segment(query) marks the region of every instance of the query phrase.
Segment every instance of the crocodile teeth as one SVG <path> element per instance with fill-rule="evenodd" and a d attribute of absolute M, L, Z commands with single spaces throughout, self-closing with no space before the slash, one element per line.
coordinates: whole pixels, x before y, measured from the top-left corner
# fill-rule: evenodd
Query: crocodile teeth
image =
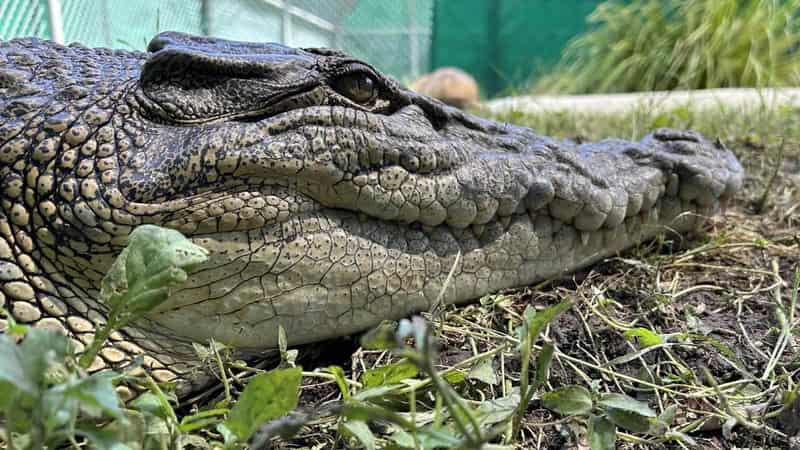
<path fill-rule="evenodd" d="M 422 223 L 421 227 L 424 232 L 428 233 L 432 232 L 435 228 L 435 226 L 423 224 Z"/>
<path fill-rule="evenodd" d="M 586 231 L 580 231 L 580 238 L 583 245 L 585 246 L 588 244 L 590 236 L 590 232 Z"/>

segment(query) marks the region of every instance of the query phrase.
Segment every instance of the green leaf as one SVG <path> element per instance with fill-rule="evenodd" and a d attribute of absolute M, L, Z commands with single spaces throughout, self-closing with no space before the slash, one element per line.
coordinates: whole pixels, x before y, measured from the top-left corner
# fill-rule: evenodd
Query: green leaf
<path fill-rule="evenodd" d="M 466 375 L 459 370 L 453 370 L 443 374 L 442 377 L 446 382 L 452 385 L 463 383 L 466 379 Z"/>
<path fill-rule="evenodd" d="M 104 413 L 110 417 L 119 419 L 123 417 L 123 413 L 121 408 L 119 399 L 113 385 L 112 380 L 117 374 L 111 371 L 105 371 L 93 374 L 86 378 L 76 380 L 57 386 L 56 389 L 63 389 L 64 395 L 75 399 L 80 403 L 84 410 L 88 410 L 92 415 L 99 416 L 94 410 Z"/>
<path fill-rule="evenodd" d="M 532 389 L 537 389 L 546 383 L 550 367 L 554 354 L 554 348 L 553 343 L 547 342 L 542 345 L 541 350 L 537 357 L 537 365 L 535 383 Z"/>
<path fill-rule="evenodd" d="M 238 442 L 238 437 L 223 423 L 221 423 L 216 426 L 216 430 L 223 436 L 223 444 L 225 449 L 231 449 L 235 448 L 235 444 Z"/>
<path fill-rule="evenodd" d="M 40 385 L 45 384 L 48 369 L 55 364 L 62 364 L 70 351 L 70 345 L 67 337 L 61 334 L 50 330 L 37 328 L 30 328 L 18 349 L 22 365 L 27 377 Z"/>
<path fill-rule="evenodd" d="M 670 405 L 669 407 L 665 408 L 665 410 L 659 415 L 657 421 L 661 422 L 667 426 L 671 426 L 676 416 L 677 410 L 677 405 Z"/>
<path fill-rule="evenodd" d="M 521 400 L 518 388 L 514 388 L 514 390 L 507 396 L 484 401 L 480 403 L 476 410 L 476 417 L 483 428 L 505 421 L 513 415 L 519 406 Z"/>
<path fill-rule="evenodd" d="M 399 362 L 390 364 L 383 366 L 370 369 L 364 372 L 361 377 L 361 381 L 366 389 L 383 385 L 394 384 L 406 379 L 414 377 L 418 374 L 418 368 L 412 363 L 408 361 L 401 361 Z"/>
<path fill-rule="evenodd" d="M 134 409 L 166 420 L 170 416 L 169 412 L 164 410 L 163 403 L 158 396 L 150 392 L 145 392 L 132 401 L 130 404 Z"/>
<path fill-rule="evenodd" d="M 23 362 L 16 343 L 12 341 L 8 335 L 4 334 L 0 334 L 0 380 L 8 383 L 18 389 L 32 395 L 36 393 L 38 388 L 36 380 L 29 377 Z M 10 396 L 14 393 L 12 390 L 4 389 L 0 393 L 2 395 L 4 403 L 10 400 Z"/>
<path fill-rule="evenodd" d="M 574 385 L 570 385 L 542 394 L 541 399 L 542 403 L 545 407 L 562 415 L 577 415 L 588 414 L 592 408 L 592 397 L 590 391 L 581 386 Z"/>
<path fill-rule="evenodd" d="M 559 315 L 572 307 L 572 301 L 564 300 L 557 304 L 546 308 L 537 312 L 535 308 L 527 306 L 523 314 L 527 331 L 531 339 L 532 344 L 536 339 L 543 329 Z"/>
<path fill-rule="evenodd" d="M 375 450 L 375 436 L 369 428 L 366 422 L 358 420 L 349 420 L 340 423 L 340 430 L 344 431 L 347 434 L 357 439 L 366 450 Z"/>
<path fill-rule="evenodd" d="M 167 297 L 168 289 L 174 285 L 185 281 L 189 270 L 208 259 L 208 251 L 194 244 L 177 231 L 150 225 L 141 225 L 130 234 L 128 245 L 117 258 L 101 283 L 101 298 L 113 307 L 135 316 L 147 312 Z"/>
<path fill-rule="evenodd" d="M 473 366 L 467 375 L 467 379 L 475 379 L 489 385 L 497 385 L 499 381 L 497 374 L 493 366 L 493 358 L 489 358 L 482 360 L 474 366 Z"/>
<path fill-rule="evenodd" d="M 352 398 L 356 400 L 364 401 L 372 399 L 380 398 L 392 393 L 398 389 L 398 385 L 382 385 L 372 388 L 368 388 L 358 391 Z"/>
<path fill-rule="evenodd" d="M 621 410 L 638 414 L 645 417 L 656 417 L 657 415 L 646 403 L 636 400 L 624 394 L 610 393 L 602 396 L 598 403 L 603 406 L 615 408 Z"/>
<path fill-rule="evenodd" d="M 591 415 L 589 420 L 588 429 L 588 441 L 591 450 L 615 450 L 616 434 L 616 428 L 614 424 L 604 417 L 595 415 Z"/>
<path fill-rule="evenodd" d="M 301 367 L 277 369 L 258 375 L 251 380 L 232 409 L 225 425 L 238 436 L 241 441 L 246 441 L 256 430 L 260 424 L 286 414 L 297 407 L 301 377 Z"/>
<path fill-rule="evenodd" d="M 677 411 L 677 405 L 671 405 L 664 410 L 654 421 L 651 421 L 649 431 L 648 429 L 648 434 L 655 436 L 665 436 L 674 421 Z"/>
<path fill-rule="evenodd" d="M 637 340 L 640 347 L 645 348 L 664 343 L 662 336 L 646 328 L 638 327 L 625 331 L 624 336 L 629 341 Z"/>
<path fill-rule="evenodd" d="M 649 431 L 652 421 L 651 419 L 638 413 L 611 407 L 607 407 L 605 410 L 606 417 L 618 426 L 630 431 L 644 433 Z"/>
<path fill-rule="evenodd" d="M 455 436 L 451 431 L 441 427 L 425 427 L 417 430 L 417 439 L 420 447 L 416 447 L 414 438 L 408 431 L 400 430 L 392 434 L 389 439 L 402 448 L 410 448 L 433 449 L 437 448 L 454 449 L 464 447 L 462 440 Z"/>
<path fill-rule="evenodd" d="M 329 372 L 333 375 L 342 395 L 342 397 L 346 400 L 350 398 L 350 393 L 347 384 L 345 374 L 343 369 L 339 366 L 332 365 L 327 368 Z"/>

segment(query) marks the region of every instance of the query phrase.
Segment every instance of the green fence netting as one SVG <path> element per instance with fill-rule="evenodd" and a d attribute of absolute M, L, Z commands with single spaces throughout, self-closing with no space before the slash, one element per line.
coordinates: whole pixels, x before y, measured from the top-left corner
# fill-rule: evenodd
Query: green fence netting
<path fill-rule="evenodd" d="M 409 80 L 428 70 L 434 0 L 56 0 L 62 13 L 60 20 L 65 42 L 79 42 L 88 46 L 143 50 L 153 35 L 166 29 L 247 41 L 282 42 L 293 46 L 342 48 L 400 79 Z M 48 0 L 0 0 L 0 39 L 27 36 L 52 38 Z"/>
<path fill-rule="evenodd" d="M 453 66 L 460 67 L 476 77 L 485 95 L 491 96 L 512 90 L 545 71 L 558 61 L 561 51 L 569 40 L 587 28 L 586 18 L 602 0 L 436 0 L 434 11 L 434 32 L 431 48 L 431 67 Z"/>

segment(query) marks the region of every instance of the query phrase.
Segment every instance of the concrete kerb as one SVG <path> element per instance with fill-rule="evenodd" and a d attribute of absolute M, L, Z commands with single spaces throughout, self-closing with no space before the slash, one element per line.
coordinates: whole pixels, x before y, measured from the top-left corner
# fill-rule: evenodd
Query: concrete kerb
<path fill-rule="evenodd" d="M 652 112 L 667 112 L 678 108 L 687 107 L 694 111 L 724 108 L 738 110 L 767 107 L 800 107 L 800 88 L 724 88 L 717 89 L 682 91 L 666 91 L 634 93 L 581 95 L 551 95 L 508 97 L 493 100 L 482 104 L 490 113 L 514 111 L 529 113 L 558 112 L 569 112 L 591 114 L 609 114 L 629 112 L 640 108 Z"/>

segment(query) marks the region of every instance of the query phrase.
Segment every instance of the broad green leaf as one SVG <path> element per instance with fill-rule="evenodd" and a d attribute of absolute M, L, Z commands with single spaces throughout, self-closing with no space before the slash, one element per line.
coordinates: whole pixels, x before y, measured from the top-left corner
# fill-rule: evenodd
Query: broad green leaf
<path fill-rule="evenodd" d="M 145 447 L 140 444 L 133 447 L 120 442 L 120 435 L 111 427 L 100 428 L 95 425 L 78 426 L 76 434 L 81 435 L 87 438 L 91 444 L 90 448 L 97 450 L 138 450 Z"/>
<path fill-rule="evenodd" d="M 601 416 L 591 415 L 589 419 L 588 430 L 588 441 L 591 450 L 615 450 L 616 434 L 616 428 L 614 424 L 604 417 Z"/>
<path fill-rule="evenodd" d="M 541 399 L 543 405 L 547 408 L 563 415 L 577 415 L 588 414 L 592 408 L 592 397 L 590 391 L 581 386 L 574 385 L 570 385 L 542 394 Z"/>
<path fill-rule="evenodd" d="M 605 414 L 608 419 L 618 426 L 630 431 L 643 433 L 648 431 L 652 422 L 652 419 L 634 412 L 610 407 L 605 408 Z"/>
<path fill-rule="evenodd" d="M 38 388 L 38 384 L 35 379 L 30 378 L 22 361 L 17 344 L 11 340 L 9 336 L 5 334 L 0 334 L 0 381 L 4 381 L 18 389 L 32 395 L 36 393 Z M 3 402 L 9 401 L 10 395 L 14 392 L 11 390 L 3 389 L 0 394 L 5 393 Z"/>
<path fill-rule="evenodd" d="M 572 307 L 572 301 L 564 300 L 557 304 L 546 308 L 544 310 L 538 311 L 531 306 L 527 306 L 523 314 L 527 328 L 527 332 L 531 339 L 532 344 L 536 339 L 543 329 L 559 315 Z"/>
<path fill-rule="evenodd" d="M 163 403 L 158 397 L 158 396 L 150 392 L 147 392 L 140 395 L 129 404 L 136 410 L 164 419 L 170 416 L 169 412 L 164 410 Z"/>
<path fill-rule="evenodd" d="M 425 427 L 417 430 L 417 442 L 419 442 L 419 448 L 424 449 L 439 449 L 437 448 L 450 449 L 463 448 L 463 442 L 449 430 L 443 427 Z M 389 436 L 389 439 L 402 448 L 408 448 L 412 449 L 416 448 L 414 437 L 407 431 L 401 430 Z"/>
<path fill-rule="evenodd" d="M 70 423 L 79 413 L 79 403 L 77 399 L 65 396 L 63 390 L 55 389 L 51 389 L 44 392 L 38 400 L 37 404 L 31 408 L 26 408 L 34 417 L 38 416 L 39 420 L 36 421 L 44 424 L 44 435 L 50 435 L 67 427 Z"/>
<path fill-rule="evenodd" d="M 418 368 L 412 363 L 408 361 L 401 361 L 399 362 L 390 364 L 383 366 L 370 369 L 364 372 L 361 377 L 361 381 L 366 389 L 382 385 L 394 384 L 406 379 L 414 377 L 418 374 Z"/>
<path fill-rule="evenodd" d="M 403 385 L 382 385 L 376 387 L 359 390 L 352 398 L 356 400 L 364 401 L 372 399 L 377 398 L 383 397 L 394 392 L 398 387 Z"/>
<path fill-rule="evenodd" d="M 645 348 L 664 343 L 662 336 L 646 328 L 638 327 L 625 331 L 624 336 L 628 341 L 637 341 L 640 347 Z"/>
<path fill-rule="evenodd" d="M 475 379 L 489 385 L 497 385 L 499 381 L 497 374 L 493 366 L 493 358 L 488 358 L 481 361 L 477 364 L 473 366 L 467 375 L 467 379 Z"/>
<path fill-rule="evenodd" d="M 655 421 L 651 421 L 650 428 L 647 433 L 656 436 L 663 436 L 667 433 L 675 418 L 677 410 L 677 405 L 671 405 L 664 410 L 656 419 Z"/>
<path fill-rule="evenodd" d="M 375 436 L 369 428 L 366 422 L 358 420 L 349 420 L 340 423 L 340 429 L 357 439 L 366 450 L 375 450 Z"/>
<path fill-rule="evenodd" d="M 65 396 L 71 397 L 79 401 L 83 409 L 90 412 L 93 415 L 98 415 L 100 411 L 111 417 L 119 419 L 123 417 L 123 413 L 121 408 L 119 399 L 113 385 L 112 381 L 116 374 L 110 371 L 105 371 L 93 374 L 88 377 L 57 386 L 58 389 L 62 389 Z M 95 413 L 94 410 L 100 410 Z"/>
<path fill-rule="evenodd" d="M 117 258 L 101 283 L 101 297 L 113 307 L 122 308 L 125 312 L 135 315 L 147 312 L 167 297 L 170 287 L 186 280 L 188 271 L 208 258 L 208 251 L 194 244 L 177 231 L 150 225 L 143 225 L 136 228 L 130 235 L 128 245 Z"/>
<path fill-rule="evenodd" d="M 616 408 L 617 409 L 634 413 L 646 417 L 655 417 L 658 415 L 645 403 L 637 400 L 623 394 L 613 393 L 602 395 L 598 403 L 603 406 Z"/>
<path fill-rule="evenodd" d="M 70 350 L 70 345 L 67 337 L 61 334 L 50 330 L 37 328 L 31 328 L 28 332 L 18 348 L 18 352 L 21 363 L 27 377 L 35 383 L 44 385 L 48 369 L 57 363 L 59 364 L 63 363 Z"/>
<path fill-rule="evenodd" d="M 505 421 L 513 415 L 519 406 L 520 400 L 519 388 L 515 388 L 510 395 L 506 396 L 484 401 L 480 403 L 476 410 L 476 418 L 483 428 L 487 428 L 492 425 Z"/>
<path fill-rule="evenodd" d="M 238 436 L 241 441 L 246 441 L 261 424 L 285 414 L 297 407 L 301 377 L 301 367 L 277 369 L 258 375 L 251 380 L 245 388 L 238 401 L 233 407 L 225 424 L 232 431 Z"/>
<path fill-rule="evenodd" d="M 677 410 L 677 405 L 671 405 L 666 408 L 658 417 L 658 421 L 663 423 L 668 426 L 671 426 L 676 416 Z"/>
<path fill-rule="evenodd" d="M 399 414 L 389 409 L 370 403 L 359 401 L 350 400 L 342 403 L 341 416 L 349 420 L 359 421 L 384 420 L 399 423 L 405 423 L 405 419 Z"/>

